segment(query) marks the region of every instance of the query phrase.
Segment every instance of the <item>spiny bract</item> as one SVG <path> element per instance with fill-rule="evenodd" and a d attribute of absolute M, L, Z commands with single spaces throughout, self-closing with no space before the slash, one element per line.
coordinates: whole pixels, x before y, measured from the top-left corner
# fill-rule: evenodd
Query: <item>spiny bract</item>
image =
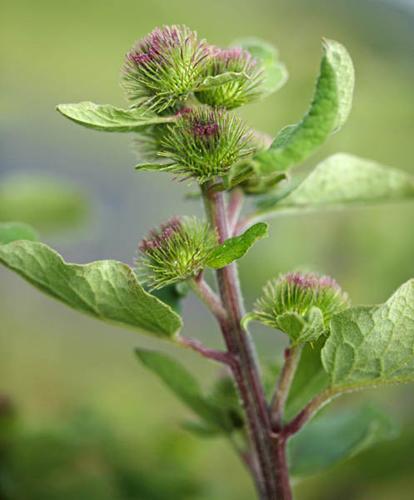
<path fill-rule="evenodd" d="M 144 283 L 148 285 L 150 289 L 158 289 L 171 284 L 187 280 L 195 276 L 202 270 L 209 255 L 217 243 L 216 235 L 207 223 L 201 221 L 194 217 L 173 217 L 157 230 L 152 230 L 139 246 L 140 254 L 136 262 L 138 274 Z"/>
<path fill-rule="evenodd" d="M 239 48 L 222 49 L 217 47 L 212 47 L 210 56 L 207 61 L 206 67 L 208 76 L 213 76 L 213 77 L 227 73 L 234 73 L 233 78 L 228 82 L 196 93 L 196 97 L 200 102 L 217 107 L 223 107 L 230 109 L 238 107 L 248 103 L 258 98 L 261 94 L 260 87 L 263 82 L 264 76 L 262 65 L 246 50 Z"/>
<path fill-rule="evenodd" d="M 254 148 L 251 139 L 251 133 L 237 116 L 222 109 L 216 109 L 202 106 L 183 110 L 175 123 L 168 125 L 160 141 L 160 150 L 157 155 L 164 158 L 171 163 L 162 169 L 188 177 L 193 177 L 202 183 L 216 176 L 223 176 L 229 171 L 230 167 L 254 152 Z"/>
<path fill-rule="evenodd" d="M 298 343 L 315 340 L 328 329 L 330 319 L 336 314 L 349 307 L 348 295 L 344 293 L 335 280 L 327 276 L 323 276 L 313 273 L 303 273 L 296 272 L 283 275 L 277 279 L 269 282 L 264 288 L 262 297 L 255 302 L 253 317 L 264 324 L 280 330 L 289 335 L 294 343 Z"/>
<path fill-rule="evenodd" d="M 157 112 L 162 112 L 177 105 L 177 103 L 184 102 L 188 96 L 201 81 L 203 76 L 205 61 L 209 54 L 207 42 L 197 40 L 197 33 L 184 26 L 173 25 L 154 29 L 151 33 L 138 42 L 127 55 L 123 69 L 122 83 L 128 98 L 138 105 L 144 105 Z"/>

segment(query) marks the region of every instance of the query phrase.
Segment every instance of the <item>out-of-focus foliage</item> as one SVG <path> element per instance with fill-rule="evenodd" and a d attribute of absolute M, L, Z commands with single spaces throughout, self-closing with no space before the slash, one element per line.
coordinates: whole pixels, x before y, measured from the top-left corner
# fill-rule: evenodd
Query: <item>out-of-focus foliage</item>
<path fill-rule="evenodd" d="M 3 408 L 3 416 L 0 399 L 0 499 L 5 500 L 87 500 L 91 499 L 108 500 L 126 500 L 130 499 L 155 500 L 182 500 L 199 498 L 201 487 L 199 480 L 191 473 L 187 456 L 191 451 L 191 447 L 182 436 L 166 432 L 157 438 L 153 445 L 137 448 L 117 439 L 112 428 L 96 415 L 84 411 L 57 425 L 35 429 L 27 428 L 18 422 L 10 423 L 14 416 Z M 7 424 L 9 433 L 3 432 Z"/>
<path fill-rule="evenodd" d="M 19 221 L 33 225 L 40 230 L 47 232 L 60 230 L 69 228 L 78 224 L 84 219 L 87 211 L 87 203 L 84 194 L 69 183 L 65 183 L 56 179 L 54 180 L 45 176 L 27 175 L 17 174 L 0 179 L 0 222 L 11 221 Z"/>

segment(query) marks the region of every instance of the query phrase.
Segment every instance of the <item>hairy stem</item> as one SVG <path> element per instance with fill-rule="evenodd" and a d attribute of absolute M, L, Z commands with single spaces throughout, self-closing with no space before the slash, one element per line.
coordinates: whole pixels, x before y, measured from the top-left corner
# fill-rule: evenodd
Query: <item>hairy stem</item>
<path fill-rule="evenodd" d="M 270 418 L 260 377 L 253 346 L 247 331 L 241 327 L 241 322 L 244 312 L 238 277 L 237 267 L 234 263 L 217 271 L 217 276 L 222 304 L 226 309 L 228 316 L 228 321 L 220 321 L 220 325 L 228 351 L 234 356 L 233 374 L 246 414 L 251 444 L 260 472 L 255 478 L 257 490 L 263 500 L 277 500 L 277 496 L 275 472 L 276 468 L 274 448 L 271 437 L 271 429 Z M 216 229 L 221 243 L 230 237 L 228 222 L 228 214 L 223 192 L 210 190 L 206 187 L 203 192 L 207 212 L 212 224 Z"/>
<path fill-rule="evenodd" d="M 191 287 L 196 294 L 207 306 L 219 322 L 226 321 L 228 317 L 226 309 L 224 308 L 220 297 L 214 292 L 203 278 L 203 276 L 199 275 L 194 279 L 189 282 Z"/>
<path fill-rule="evenodd" d="M 230 200 L 228 208 L 228 212 L 229 230 L 231 236 L 237 236 L 237 232 L 236 230 L 239 218 L 243 205 L 244 199 L 244 195 L 243 191 L 239 188 L 235 188 L 231 193 Z"/>
<path fill-rule="evenodd" d="M 274 394 L 272 399 L 271 410 L 271 416 L 272 428 L 276 431 L 281 430 L 283 423 L 284 411 L 286 402 L 289 392 L 300 357 L 301 351 L 301 347 L 299 346 L 285 349 L 285 362 Z"/>

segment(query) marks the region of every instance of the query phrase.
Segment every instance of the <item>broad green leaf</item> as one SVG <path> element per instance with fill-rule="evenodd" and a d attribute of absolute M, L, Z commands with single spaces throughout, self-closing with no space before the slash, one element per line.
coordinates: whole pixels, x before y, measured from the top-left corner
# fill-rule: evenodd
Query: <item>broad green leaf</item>
<path fill-rule="evenodd" d="M 173 340 L 182 325 L 180 317 L 168 306 L 144 290 L 138 282 L 134 272 L 130 267 L 120 262 L 107 260 L 99 261 L 84 265 L 67 264 L 59 254 L 42 243 L 27 241 L 16 241 L 0 247 L 0 263 L 13 270 L 42 291 L 71 307 L 100 319 L 143 330 L 158 337 Z"/>
<path fill-rule="evenodd" d="M 206 77 L 200 85 L 196 89 L 197 92 L 210 90 L 212 88 L 216 87 L 232 82 L 239 80 L 248 80 L 249 76 L 245 73 L 231 72 L 227 72 L 217 75 L 211 75 Z"/>
<path fill-rule="evenodd" d="M 330 389 L 333 394 L 392 383 L 401 383 L 414 381 L 414 278 L 401 286 L 385 304 L 371 307 L 354 307 L 333 317 L 331 324 L 331 333 L 322 351 L 322 359 L 323 365 L 330 378 Z"/>
<path fill-rule="evenodd" d="M 354 83 L 354 71 L 352 61 L 345 47 L 333 40 L 323 40 L 323 55 L 320 72 L 312 102 L 308 111 L 302 120 L 298 124 L 288 126 L 282 129 L 268 150 L 258 153 L 255 158 L 257 164 L 257 168 L 262 176 L 272 175 L 276 172 L 284 171 L 290 167 L 301 162 L 311 154 L 333 133 L 340 129 L 347 119 L 351 108 Z"/>
<path fill-rule="evenodd" d="M 279 55 L 277 49 L 269 43 L 254 37 L 251 37 L 235 41 L 232 45 L 240 47 L 250 52 L 254 58 L 258 60 L 262 65 L 265 76 L 261 91 L 265 96 L 277 91 L 285 84 L 288 78 L 288 73 L 286 67 L 279 59 Z"/>
<path fill-rule="evenodd" d="M 198 415 L 201 419 L 214 427 L 219 429 L 221 425 L 220 415 L 215 406 L 205 397 L 199 384 L 192 374 L 177 361 L 165 354 L 153 351 L 137 349 L 136 354 L 138 358 L 143 364 L 147 368 L 157 375 L 172 392 L 184 403 Z"/>
<path fill-rule="evenodd" d="M 321 350 L 325 342 L 325 338 L 321 338 L 313 344 L 307 344 L 303 347 L 302 352 L 288 397 L 285 412 L 286 419 L 290 420 L 304 408 L 307 403 L 328 386 L 329 380 L 328 376 L 323 368 L 321 360 Z"/>
<path fill-rule="evenodd" d="M 175 117 L 168 116 L 160 117 L 146 110 L 138 109 L 123 109 L 115 107 L 111 105 L 101 105 L 86 101 L 85 102 L 65 104 L 61 104 L 57 106 L 57 110 L 63 115 L 73 121 L 86 127 L 101 131 L 116 132 L 132 132 L 151 125 L 166 123 L 173 121 Z"/>
<path fill-rule="evenodd" d="M 230 238 L 223 243 L 215 248 L 210 255 L 206 265 L 213 268 L 218 269 L 224 267 L 245 255 L 250 248 L 257 240 L 268 236 L 268 226 L 264 223 L 257 223 L 244 232 L 242 235 Z"/>
<path fill-rule="evenodd" d="M 17 221 L 29 224 L 44 232 L 60 230 L 77 224 L 83 220 L 87 211 L 87 202 L 80 190 L 61 180 L 46 178 L 45 176 L 25 175 L 20 174 L 7 177 L 0 182 L 0 222 Z"/>
<path fill-rule="evenodd" d="M 258 213 L 265 215 L 276 215 L 286 212 L 294 213 L 306 210 L 310 211 L 329 208 L 337 208 L 384 202 L 389 202 L 410 199 L 414 199 L 414 177 L 402 171 L 381 165 L 375 162 L 344 153 L 338 153 L 322 161 L 304 180 L 300 185 L 283 198 L 275 198 L 274 203 L 268 198 Z"/>
<path fill-rule="evenodd" d="M 304 476 L 317 473 L 345 459 L 352 457 L 376 443 L 396 437 L 397 429 L 389 417 L 380 411 L 371 407 L 363 407 L 332 415 L 323 415 L 313 420 L 291 439 L 288 446 L 288 454 L 291 473 L 295 476 Z"/>
<path fill-rule="evenodd" d="M 23 223 L 13 222 L 7 223 L 0 223 L 0 244 L 6 244 L 18 240 L 23 240 L 38 241 L 38 235 L 36 231 L 30 226 Z"/>

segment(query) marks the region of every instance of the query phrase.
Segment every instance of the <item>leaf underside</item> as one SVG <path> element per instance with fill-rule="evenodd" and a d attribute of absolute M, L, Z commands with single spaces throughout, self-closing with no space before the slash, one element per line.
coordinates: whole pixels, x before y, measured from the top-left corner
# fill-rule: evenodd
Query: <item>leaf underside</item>
<path fill-rule="evenodd" d="M 414 199 L 414 177 L 400 170 L 381 165 L 373 161 L 361 158 L 345 153 L 338 153 L 324 160 L 295 188 L 282 198 L 275 196 L 273 202 L 271 196 L 263 200 L 259 206 L 263 207 L 256 214 L 268 217 L 280 215 L 286 213 L 292 213 L 359 206 L 383 202 L 391 202 Z"/>
<path fill-rule="evenodd" d="M 409 382 L 414 381 L 414 278 L 401 286 L 387 302 L 379 306 L 367 307 L 354 307 L 333 317 L 331 324 L 331 333 L 322 351 L 322 359 L 323 365 L 330 378 L 330 385 L 332 393 L 339 393 L 387 384 Z"/>
<path fill-rule="evenodd" d="M 182 325 L 180 317 L 168 306 L 144 290 L 138 282 L 135 274 L 130 267 L 120 262 L 108 260 L 99 261 L 84 265 L 67 264 L 59 254 L 42 243 L 29 241 L 16 241 L 5 245 L 0 245 L 0 262 L 18 274 L 45 293 L 73 308 L 103 320 L 138 329 L 161 338 L 173 340 Z"/>
<path fill-rule="evenodd" d="M 294 125 L 290 125 L 281 130 L 268 150 L 258 153 L 255 158 L 258 172 L 262 175 L 271 175 L 277 172 L 284 171 L 290 167 L 301 162 L 311 154 L 333 133 L 340 129 L 345 122 L 351 109 L 354 81 L 354 71 L 352 61 L 346 49 L 338 42 L 331 40 L 324 40 L 323 47 L 323 55 L 320 72 L 312 102 L 308 111 L 300 122 Z"/>
<path fill-rule="evenodd" d="M 57 105 L 57 109 L 62 115 L 79 124 L 86 127 L 101 131 L 116 132 L 132 132 L 151 125 L 161 124 L 170 122 L 176 118 L 167 116 L 163 117 L 151 113 L 147 110 L 137 109 L 123 109 L 110 105 L 99 105 L 85 100 L 85 102 L 64 104 Z"/>

